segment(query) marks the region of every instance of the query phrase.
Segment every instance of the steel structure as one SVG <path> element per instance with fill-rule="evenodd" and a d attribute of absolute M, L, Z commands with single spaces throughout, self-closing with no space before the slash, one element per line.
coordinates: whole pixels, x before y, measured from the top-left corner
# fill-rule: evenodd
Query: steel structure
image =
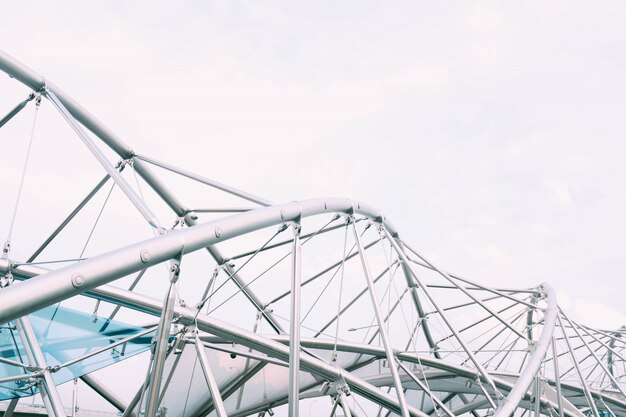
<path fill-rule="evenodd" d="M 0 122 L 4 126 L 29 105 L 59 113 L 106 174 L 26 259 L 16 259 L 11 240 L 14 215 L 1 263 L 0 322 L 6 342 L 0 356 L 0 384 L 9 416 L 21 396 L 41 395 L 49 416 L 69 415 L 56 386 L 65 381 L 81 380 L 125 416 L 191 416 L 306 415 L 307 402 L 316 406 L 315 415 L 426 417 L 540 415 L 555 417 L 626 416 L 625 328 L 613 330 L 594 329 L 571 320 L 558 306 L 554 291 L 546 284 L 526 289 L 491 288 L 449 273 L 433 264 L 406 242 L 379 210 L 351 199 L 327 198 L 277 204 L 138 153 L 55 85 L 4 53 L 0 53 L 0 69 L 33 91 Z M 88 243 L 113 189 L 129 203 L 128 210 L 145 226 L 134 243 L 121 245 L 103 239 L 101 254 L 90 256 L 70 254 L 50 249 L 107 188 L 109 192 L 88 238 Z M 184 179 L 229 195 L 235 203 L 229 207 L 194 206 L 181 200 L 167 178 Z M 125 358 L 143 352 L 146 360 L 132 395 L 119 391 L 119 381 L 103 379 L 93 372 L 105 366 L 124 370 Z M 14 214 L 18 212 L 26 162 Z M 34 126 L 27 149 L 33 144 Z M 78 327 L 87 333 L 76 337 Z"/>

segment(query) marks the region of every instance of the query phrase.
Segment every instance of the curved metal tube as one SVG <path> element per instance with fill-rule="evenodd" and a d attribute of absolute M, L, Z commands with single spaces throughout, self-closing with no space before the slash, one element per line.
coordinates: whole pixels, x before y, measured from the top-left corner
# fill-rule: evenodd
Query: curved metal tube
<path fill-rule="evenodd" d="M 2 324 L 135 272 L 174 258 L 183 252 L 187 254 L 217 243 L 257 230 L 308 217 L 321 214 L 343 212 L 350 213 L 354 210 L 358 213 L 373 219 L 381 219 L 380 213 L 372 208 L 349 199 L 330 198 L 308 200 L 261 208 L 173 232 L 136 243 L 45 274 L 31 280 L 5 288 L 0 294 L 0 324 Z M 46 292 L 41 294 L 40 288 L 46 288 Z"/>
<path fill-rule="evenodd" d="M 45 307 L 79 294 L 110 301 L 152 314 L 162 315 L 162 306 L 160 301 L 105 285 L 122 277 L 176 257 L 183 251 L 187 254 L 207 247 L 218 264 L 224 259 L 212 245 L 255 231 L 312 216 L 338 213 L 359 214 L 384 225 L 388 232 L 387 238 L 396 246 L 398 254 L 402 256 L 402 244 L 395 229 L 377 209 L 349 199 L 341 198 L 322 198 L 277 205 L 219 184 L 211 185 L 259 204 L 267 206 L 206 223 L 195 225 L 190 219 L 187 224 L 192 227 L 149 239 L 93 257 L 83 262 L 52 271 L 26 265 L 15 268 L 8 259 L 0 259 L 0 270 L 33 278 L 4 288 L 0 293 L 0 324 L 17 319 Z M 416 359 L 428 366 L 450 372 L 457 376 L 472 378 L 479 376 L 492 384 L 495 392 L 499 394 L 496 387 L 504 389 L 509 395 L 500 397 L 493 417 L 508 417 L 527 400 L 529 386 L 540 370 L 541 364 L 552 341 L 558 317 L 558 310 L 555 293 L 549 285 L 543 284 L 539 289 L 545 296 L 547 307 L 544 311 L 542 332 L 537 341 L 532 344 L 529 358 L 513 383 L 488 372 L 475 360 L 476 370 L 441 360 L 438 351 L 434 351 L 435 358 L 393 351 L 386 345 L 386 351 L 378 347 L 335 342 L 335 347 L 360 353 L 391 357 L 410 362 Z M 76 120 L 93 133 L 123 159 L 134 159 L 137 171 L 179 217 L 188 216 L 190 210 L 162 185 L 144 161 L 160 166 L 165 169 L 173 168 L 144 157 L 136 157 L 134 151 L 101 122 L 60 89 L 20 62 L 0 51 L 0 69 L 36 92 L 48 89 Z M 176 306 L 174 315 L 184 319 L 196 319 L 200 329 L 229 341 L 234 341 L 285 362 L 289 362 L 288 336 L 263 337 L 201 314 L 192 309 Z M 397 413 L 407 414 L 407 406 L 363 379 L 309 355 L 302 355 L 299 362 L 302 369 L 330 381 L 343 378 L 355 392 Z M 412 293 L 418 314 L 423 317 L 420 301 L 414 288 L 413 271 L 405 258 L 403 264 L 408 287 L 413 289 Z M 326 346 L 327 341 L 302 339 L 302 347 Z M 613 374 L 613 338 L 607 357 L 607 373 Z M 263 315 L 262 303 L 244 290 L 246 295 Z M 527 315 L 528 337 L 532 338 L 533 311 Z M 594 396 L 624 405 L 616 399 L 607 397 L 602 391 L 593 391 Z M 408 406 L 408 415 L 426 417 L 425 413 Z M 424 332 L 430 347 L 435 346 L 425 323 Z M 550 407 L 555 406 L 545 398 L 541 398 L 541 403 Z M 458 339 L 472 359 L 474 354 Z M 569 416 L 576 416 L 572 410 L 562 410 Z M 275 326 L 271 317 L 267 316 L 268 321 Z"/>
<path fill-rule="evenodd" d="M 555 292 L 548 284 L 544 283 L 541 288 L 546 297 L 547 307 L 544 313 L 543 319 L 544 323 L 541 335 L 536 343 L 532 346 L 530 358 L 521 372 L 517 381 L 507 397 L 502 398 L 500 404 L 494 413 L 494 417 L 508 417 L 513 414 L 518 405 L 526 394 L 531 383 L 538 371 L 550 345 L 556 324 L 558 309 Z"/>

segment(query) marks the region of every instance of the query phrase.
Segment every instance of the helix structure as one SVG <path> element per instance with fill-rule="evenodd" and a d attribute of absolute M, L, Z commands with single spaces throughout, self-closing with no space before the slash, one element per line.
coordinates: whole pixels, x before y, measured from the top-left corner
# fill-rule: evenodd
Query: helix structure
<path fill-rule="evenodd" d="M 0 398 L 6 415 L 19 414 L 19 402 L 39 397 L 48 416 L 77 415 L 76 396 L 61 393 L 64 384 L 85 385 L 106 403 L 109 410 L 124 416 L 231 416 L 298 415 L 428 417 L 482 416 L 626 417 L 626 329 L 596 329 L 574 321 L 558 305 L 554 290 L 546 283 L 522 289 L 508 288 L 503 274 L 501 288 L 488 287 L 441 269 L 413 247 L 377 208 L 347 198 L 323 198 L 278 204 L 135 151 L 52 82 L 0 51 L 0 69 L 23 85 L 23 98 L 0 122 L 0 142 L 6 151 L 25 147 L 25 159 L 15 158 L 22 168 L 10 173 L 19 186 L 14 201 L 5 196 L 12 210 L 5 223 L 7 237 L 0 263 Z M 64 155 L 88 162 L 96 179 L 89 190 L 54 183 L 54 172 L 62 163 L 48 155 L 38 156 L 49 164 L 31 163 L 39 147 L 62 140 L 37 122 L 38 114 L 46 112 L 64 127 Z M 47 215 L 46 205 L 54 205 L 67 214 L 59 219 Z M 35 178 L 53 185 L 37 189 Z M 54 196 L 42 203 L 36 195 Z"/>

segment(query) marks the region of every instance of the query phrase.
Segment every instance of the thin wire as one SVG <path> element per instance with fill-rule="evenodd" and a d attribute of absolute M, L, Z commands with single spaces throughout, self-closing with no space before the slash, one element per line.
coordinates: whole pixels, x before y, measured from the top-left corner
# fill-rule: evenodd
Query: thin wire
<path fill-rule="evenodd" d="M 41 104 L 41 98 L 38 94 L 36 101 L 35 113 L 34 114 L 28 146 L 19 186 L 12 217 L 6 242 L 4 252 L 6 255 L 10 250 L 10 244 L 11 240 L 17 213 L 23 189 L 24 182 L 29 163 L 30 156 L 35 133 L 40 104 Z"/>
<path fill-rule="evenodd" d="M 307 318 L 313 310 L 324 294 L 336 277 L 341 268 L 340 269 L 340 265 L 337 269 L 328 280 L 327 282 L 321 291 L 318 295 L 313 303 L 310 307 L 307 312 L 302 319 L 300 323 L 304 323 Z"/>
<path fill-rule="evenodd" d="M 110 197 L 115 186 L 115 182 L 113 182 L 111 187 L 99 212 L 93 225 L 86 241 L 81 251 L 79 258 L 82 258 L 97 226 Z M 93 320 L 97 320 L 98 313 L 99 307 L 101 303 L 101 300 L 97 300 L 92 315 L 95 319 Z M 57 310 L 60 304 L 60 302 L 57 306 Z"/>
<path fill-rule="evenodd" d="M 229 301 L 256 281 L 272 269 L 289 256 L 292 254 L 289 252 L 249 282 L 243 286 L 221 303 L 206 314 L 209 314 L 213 312 Z M 229 278 L 235 275 L 255 256 L 260 252 L 279 234 L 286 230 L 282 228 L 260 248 L 256 250 L 252 256 L 239 268 L 233 274 L 229 274 Z M 336 217 L 331 220 L 314 233 L 307 239 L 303 241 L 301 245 L 304 245 L 319 233 L 323 231 L 326 227 L 336 220 Z M 208 297 L 212 296 L 224 286 L 229 281 L 226 279 L 223 284 L 219 286 L 216 290 L 211 293 Z M 271 302 L 264 307 L 267 308 L 271 303 Z"/>
<path fill-rule="evenodd" d="M 390 244 L 389 249 L 389 255 L 382 244 L 381 248 L 385 256 L 390 274 L 389 275 L 390 283 L 393 283 L 393 288 L 399 301 L 399 305 L 403 319 L 409 335 L 411 335 L 411 329 L 401 301 L 404 296 L 408 290 L 408 288 L 404 291 L 402 295 L 399 294 L 398 289 L 394 280 L 398 268 L 391 274 L 391 269 L 393 253 L 391 242 L 388 243 Z M 392 307 L 388 306 L 389 313 L 387 319 L 387 331 L 389 334 L 389 327 L 391 312 L 391 308 Z M 417 349 L 414 339 L 413 341 L 413 346 L 416 351 Z M 389 293 L 389 301 L 391 298 L 391 290 Z M 410 340 L 413 340 L 412 336 L 410 336 Z"/>
<path fill-rule="evenodd" d="M 140 185 L 136 170 L 135 169 L 133 164 L 133 170 L 134 177 L 141 200 L 145 202 L 145 198 L 143 193 L 141 185 Z"/>
<path fill-rule="evenodd" d="M 62 263 L 77 262 L 87 259 L 85 258 L 74 258 L 72 259 L 51 260 L 49 261 L 27 262 L 20 262 L 12 263 L 11 266 L 15 268 L 24 265 L 31 265 L 29 266 L 36 265 L 49 264 Z"/>
<path fill-rule="evenodd" d="M 87 239 L 84 245 L 78 258 L 83 260 L 83 256 L 88 245 L 98 224 L 100 219 L 107 204 L 114 188 L 115 188 L 115 182 L 113 182 L 111 187 L 99 212 L 91 229 Z"/>
<path fill-rule="evenodd" d="M 198 304 L 204 304 L 214 295 L 229 282 L 229 279 L 238 274 L 240 270 L 244 267 L 265 247 L 277 236 L 285 230 L 281 228 L 268 240 L 248 259 L 238 268 L 231 274 L 228 274 L 228 278 L 206 297 Z M 207 310 L 207 315 L 211 313 L 220 307 L 231 299 L 245 289 L 257 279 L 261 276 L 258 276 L 253 280 L 237 290 L 237 291 L 209 312 Z M 197 317 L 200 311 L 199 309 L 194 316 Z M 264 273 L 268 271 L 266 270 Z"/>
<path fill-rule="evenodd" d="M 282 316 L 274 311 L 272 313 L 274 317 L 284 321 L 284 322 L 289 323 L 290 319 L 284 316 Z M 307 326 L 301 325 L 300 327 L 303 329 L 313 332 L 317 332 L 319 331 L 315 329 Z M 328 333 L 320 333 L 320 335 L 326 336 L 327 337 L 332 339 L 333 335 Z M 338 340 L 344 341 L 344 339 L 340 339 Z"/>

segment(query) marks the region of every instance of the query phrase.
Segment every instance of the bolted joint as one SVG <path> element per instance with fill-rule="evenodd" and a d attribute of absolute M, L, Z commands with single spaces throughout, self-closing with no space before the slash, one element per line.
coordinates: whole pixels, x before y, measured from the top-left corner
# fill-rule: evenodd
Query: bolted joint
<path fill-rule="evenodd" d="M 11 244 L 10 241 L 7 240 L 4 245 L 3 250 L 3 256 L 5 256 L 9 253 L 11 248 Z"/>
<path fill-rule="evenodd" d="M 3 275 L 0 276 L 0 288 L 4 288 L 7 287 L 13 283 L 14 279 L 13 275 L 11 271 L 7 271 L 7 273 Z"/>
<path fill-rule="evenodd" d="M 170 271 L 170 282 L 174 283 L 178 281 L 180 270 L 180 261 L 178 260 L 172 260 L 170 264 L 169 273 Z"/>
<path fill-rule="evenodd" d="M 146 249 L 140 251 L 140 258 L 143 264 L 149 262 L 152 256 L 150 252 Z"/>
<path fill-rule="evenodd" d="M 86 280 L 84 276 L 83 275 L 76 273 L 78 274 L 73 274 L 71 277 L 71 281 L 72 285 L 76 288 L 80 288 L 81 287 L 85 284 Z"/>
<path fill-rule="evenodd" d="M 301 227 L 300 223 L 293 222 L 292 225 L 294 236 L 300 236 L 301 228 Z"/>
<path fill-rule="evenodd" d="M 346 382 L 346 384 L 344 384 L 339 387 L 338 386 L 338 391 L 342 393 L 346 396 L 350 396 L 351 394 L 350 388 L 349 387 Z"/>

